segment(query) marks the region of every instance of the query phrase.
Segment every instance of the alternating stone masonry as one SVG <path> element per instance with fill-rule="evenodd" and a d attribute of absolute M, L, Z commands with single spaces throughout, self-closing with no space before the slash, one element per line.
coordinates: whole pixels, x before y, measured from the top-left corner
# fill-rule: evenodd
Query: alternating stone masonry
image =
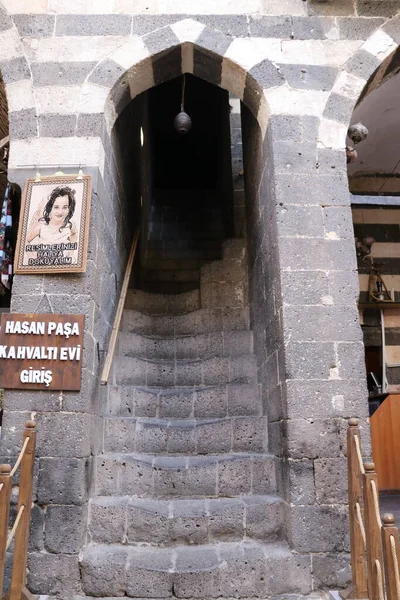
<path fill-rule="evenodd" d="M 267 421 L 262 415 L 251 329 L 246 326 L 248 309 L 245 240 L 236 239 L 225 244 L 223 260 L 202 267 L 200 290 L 167 298 L 133 291 L 129 298 L 114 368 L 114 387 L 109 390 L 107 409 L 104 420 L 103 451 L 96 459 L 95 496 L 90 500 L 88 533 L 89 541 L 82 558 L 83 587 L 87 595 L 121 595 L 164 598 L 194 595 L 211 597 L 248 596 L 263 597 L 285 591 L 304 593 L 310 590 L 310 567 L 307 557 L 293 557 L 283 540 L 283 504 L 278 495 L 275 458 L 268 453 Z M 217 315 L 222 310 L 227 315 L 237 312 L 243 318 L 222 322 Z M 285 567 L 291 570 L 283 582 L 276 574 Z M 242 399 L 242 408 L 229 400 L 236 396 Z M 199 323 L 203 312 L 212 317 Z M 146 306 L 142 299 L 150 297 L 152 303 Z M 143 316 L 147 317 L 147 329 L 142 326 Z M 209 410 L 208 418 L 204 418 L 204 406 Z M 169 397 L 170 404 L 162 404 Z"/>
<path fill-rule="evenodd" d="M 12 311 L 80 313 L 85 315 L 84 363 L 81 393 L 7 392 L 1 454 L 7 462 L 17 455 L 21 424 L 32 415 L 37 418 L 39 431 L 30 562 L 30 584 L 33 590 L 65 600 L 82 593 L 81 566 L 87 590 L 99 597 L 105 589 L 99 571 L 110 577 L 109 595 L 141 595 L 145 580 L 149 595 L 176 593 L 186 597 L 219 594 L 246 596 L 250 593 L 239 573 L 245 562 L 254 564 L 260 584 L 257 594 L 267 595 L 266 548 L 278 582 L 287 580 L 293 550 L 300 553 L 295 568 L 304 569 L 283 591 L 345 585 L 348 559 L 345 495 L 343 486 L 345 418 L 352 416 L 367 418 L 363 349 L 356 308 L 358 289 L 344 151 L 346 131 L 354 104 L 376 69 L 390 70 L 390 57 L 399 42 L 399 3 L 387 0 L 224 0 L 209 2 L 102 0 L 4 0 L 0 16 L 0 66 L 8 97 L 11 141 L 9 178 L 20 183 L 36 173 L 76 172 L 80 166 L 94 177 L 87 273 L 74 276 L 16 276 L 14 281 Z M 138 124 L 124 120 L 123 109 L 140 93 L 186 71 L 226 89 L 242 101 L 243 160 L 248 237 L 249 291 L 238 293 L 235 281 L 220 283 L 217 268 L 198 296 L 188 296 L 173 317 L 142 314 L 149 301 L 136 295 L 137 313 L 126 310 L 115 373 L 121 380 L 99 390 L 98 376 L 105 352 L 136 217 L 131 214 L 130 157 L 139 134 Z M 168 503 L 167 534 L 159 544 L 195 539 L 207 546 L 201 592 L 192 581 L 192 566 L 201 549 L 149 548 L 144 568 L 134 544 L 143 534 L 120 524 L 117 516 L 139 508 L 131 498 L 113 508 L 111 491 L 123 495 L 123 485 L 140 486 L 140 495 L 152 502 L 149 523 L 154 523 L 160 502 Z M 281 494 L 284 515 L 278 541 L 270 541 L 268 514 L 275 501 L 266 502 L 265 533 L 255 533 L 247 512 L 255 481 L 268 487 L 263 474 L 254 477 L 259 453 L 269 454 L 265 464 L 275 463 L 276 486 L 256 492 L 261 496 Z M 179 470 L 180 482 L 194 491 L 199 479 L 208 491 L 195 510 L 202 514 L 199 537 L 184 536 L 182 498 L 169 498 Z M 242 515 L 226 538 L 224 552 L 209 547 L 221 540 L 212 516 L 218 505 L 219 477 L 226 471 L 224 494 L 236 482 L 231 511 Z M 102 546 L 100 513 L 115 517 L 116 562 L 111 569 L 104 549 L 89 557 L 90 541 Z M 118 449 L 122 456 L 129 448 L 134 460 L 111 459 L 108 465 L 118 473 L 116 488 L 108 479 L 105 458 Z M 193 390 L 177 397 L 156 386 L 176 386 L 191 374 Z M 235 210 L 244 217 L 243 179 L 236 179 Z M 163 589 L 150 587 L 149 564 L 163 572 Z M 173 344 L 162 339 L 155 350 L 149 336 L 174 336 Z M 155 443 L 168 461 L 156 469 Z M 185 371 L 179 362 L 185 354 L 197 364 Z M 244 344 L 248 358 L 242 362 L 232 350 Z M 223 450 L 203 450 L 223 436 Z M 247 455 L 224 463 L 219 453 Z M 212 394 L 202 389 L 208 379 L 218 383 Z M 136 392 L 121 393 L 123 377 Z M 129 417 L 128 424 L 119 432 L 116 421 Z M 178 430 L 172 420 L 183 419 L 186 426 Z M 225 308 L 237 298 L 244 306 Z M 127 569 L 130 579 L 114 580 Z M 106 492 L 97 501 L 100 482 Z M 166 370 L 159 369 L 159 360 L 166 360 Z M 132 475 L 143 469 L 145 480 Z M 238 373 L 248 380 L 237 384 Z M 78 556 L 85 546 L 82 566 Z M 263 434 L 266 416 L 268 436 Z M 252 337 L 254 353 L 248 352 Z"/>

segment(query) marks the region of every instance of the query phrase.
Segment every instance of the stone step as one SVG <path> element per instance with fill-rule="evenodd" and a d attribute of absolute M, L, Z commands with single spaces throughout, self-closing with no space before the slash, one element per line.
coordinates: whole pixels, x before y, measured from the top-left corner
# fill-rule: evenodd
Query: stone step
<path fill-rule="evenodd" d="M 238 356 L 253 353 L 253 333 L 249 330 L 235 331 L 216 332 L 191 336 L 179 336 L 175 337 L 169 336 L 160 337 L 154 336 L 145 336 L 134 333 L 120 332 L 118 338 L 117 355 L 153 359 L 179 360 L 184 359 L 202 359 L 220 356 Z"/>
<path fill-rule="evenodd" d="M 187 314 L 173 315 L 165 315 L 157 316 L 143 313 L 137 310 L 124 310 L 121 326 L 121 331 L 135 332 L 144 335 L 156 335 L 160 336 L 167 335 L 192 335 L 222 331 L 229 331 L 248 330 L 250 325 L 249 310 L 247 306 L 246 308 L 235 308 L 229 309 L 223 308 L 195 310 Z"/>
<path fill-rule="evenodd" d="M 173 283 L 194 282 L 199 283 L 200 279 L 200 269 L 188 269 L 166 270 L 158 270 L 143 268 L 141 271 L 140 276 L 141 282 L 164 282 L 168 283 L 173 282 Z"/>
<path fill-rule="evenodd" d="M 160 259 L 167 260 L 203 260 L 201 261 L 217 260 L 221 259 L 221 241 L 216 241 L 212 243 L 208 242 L 206 246 L 202 245 L 187 244 L 187 247 L 172 247 L 161 244 L 158 248 L 151 247 L 146 247 L 145 254 L 145 259 L 148 260 Z"/>
<path fill-rule="evenodd" d="M 178 294 L 158 294 L 135 289 L 136 290 L 129 289 L 126 298 L 125 309 L 138 311 L 144 314 L 151 315 L 177 315 L 189 313 L 200 308 L 200 295 L 198 289 Z"/>
<path fill-rule="evenodd" d="M 276 493 L 275 458 L 269 454 L 243 453 L 200 456 L 174 456 L 125 453 L 100 455 L 96 457 L 96 495 L 103 496 L 137 495 L 137 497 L 150 498 L 228 497 L 240 495 L 261 494 L 261 495 Z"/>
<path fill-rule="evenodd" d="M 310 557 L 292 553 L 284 542 L 274 542 L 266 544 L 251 542 L 233 543 L 228 542 L 219 544 L 210 544 L 199 546 L 181 546 L 177 548 L 160 548 L 111 545 L 90 545 L 84 549 L 80 562 L 83 590 L 88 596 L 103 597 L 165 598 L 267 598 L 281 593 L 306 594 L 311 591 L 311 573 Z"/>
<path fill-rule="evenodd" d="M 215 385 L 232 382 L 241 383 L 255 383 L 257 379 L 257 373 L 256 356 L 248 354 L 234 357 L 217 357 L 201 360 L 179 360 L 175 361 L 161 360 L 153 360 L 119 356 L 115 357 L 113 365 L 113 383 L 121 385 L 155 386 L 160 387 Z"/>
<path fill-rule="evenodd" d="M 244 238 L 231 238 L 224 241 L 222 245 L 222 256 L 223 260 L 229 259 L 240 259 L 245 260 L 247 252 L 247 240 Z"/>
<path fill-rule="evenodd" d="M 219 419 L 170 419 L 121 417 L 105 418 L 104 423 L 104 452 L 128 452 L 197 455 L 213 454 L 231 452 L 264 452 L 268 451 L 267 423 L 265 417 L 239 417 Z"/>
<path fill-rule="evenodd" d="M 199 282 L 197 281 L 178 282 L 168 281 L 142 281 L 140 284 L 140 290 L 153 295 L 157 294 L 172 297 L 195 291 L 199 292 Z"/>
<path fill-rule="evenodd" d="M 165 271 L 195 270 L 199 270 L 204 263 L 200 260 L 175 260 L 177 261 L 169 260 L 148 260 L 142 265 L 146 270 Z"/>
<path fill-rule="evenodd" d="M 106 415 L 129 417 L 190 418 L 221 418 L 229 416 L 254 416 L 262 414 L 259 388 L 258 384 L 231 384 L 204 387 L 176 388 L 162 389 L 132 386 L 107 386 L 106 391 L 108 395 L 104 405 L 106 409 Z"/>
<path fill-rule="evenodd" d="M 255 539 L 266 542 L 280 539 L 284 515 L 282 499 L 277 496 L 259 496 L 255 495 L 236 498 L 173 500 L 153 500 L 130 497 L 114 497 L 104 496 L 91 499 L 89 507 L 89 531 L 92 542 L 112 544 L 150 544 L 156 546 L 168 546 L 180 544 L 207 544 L 217 542 L 237 541 Z"/>
<path fill-rule="evenodd" d="M 203 243 L 206 245 L 215 240 L 222 240 L 224 233 L 224 227 L 222 223 L 209 223 L 197 225 L 193 222 L 189 223 L 185 222 L 178 222 L 172 220 L 168 222 L 154 222 L 148 232 L 147 239 L 152 246 L 156 247 L 161 243 L 168 242 L 170 247 L 182 245 L 182 242 L 195 243 L 200 247 Z"/>

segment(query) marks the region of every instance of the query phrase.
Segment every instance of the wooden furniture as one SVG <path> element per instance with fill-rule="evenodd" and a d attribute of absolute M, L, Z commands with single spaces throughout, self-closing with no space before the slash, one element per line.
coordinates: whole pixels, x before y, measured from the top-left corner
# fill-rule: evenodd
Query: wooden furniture
<path fill-rule="evenodd" d="M 378 478 L 380 490 L 400 490 L 400 394 L 390 394 L 374 413 L 370 418 L 371 428 L 372 452 Z"/>

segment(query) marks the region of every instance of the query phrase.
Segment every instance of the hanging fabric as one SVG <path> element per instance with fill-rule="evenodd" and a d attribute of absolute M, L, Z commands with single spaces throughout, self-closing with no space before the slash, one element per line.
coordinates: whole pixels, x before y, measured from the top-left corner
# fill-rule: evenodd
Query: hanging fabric
<path fill-rule="evenodd" d="M 3 202 L 0 223 L 0 269 L 1 277 L 0 294 L 4 295 L 11 287 L 13 256 L 12 221 L 12 215 L 13 201 L 15 194 L 12 186 L 9 182 L 7 185 Z"/>

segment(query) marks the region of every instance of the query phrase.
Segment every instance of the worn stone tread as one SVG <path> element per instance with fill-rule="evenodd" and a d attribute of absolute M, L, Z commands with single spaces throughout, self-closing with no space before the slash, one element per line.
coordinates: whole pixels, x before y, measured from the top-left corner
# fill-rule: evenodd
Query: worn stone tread
<path fill-rule="evenodd" d="M 202 359 L 220 356 L 237 356 L 253 352 L 253 333 L 249 330 L 242 331 L 225 331 L 191 335 L 175 336 L 163 336 L 139 334 L 131 332 L 120 332 L 118 338 L 117 355 L 153 359 L 179 360 L 184 359 Z"/>
<path fill-rule="evenodd" d="M 129 496 L 114 497 L 104 496 L 92 498 L 90 502 L 89 521 L 89 530 L 92 542 L 99 543 L 149 544 L 159 546 L 186 544 L 204 544 L 222 541 L 240 541 L 246 539 L 256 539 L 264 541 L 273 541 L 280 538 L 283 520 L 283 503 L 280 497 L 273 495 L 255 495 L 235 498 L 207 499 L 187 499 L 165 500 L 140 499 Z"/>
<path fill-rule="evenodd" d="M 240 452 L 199 456 L 146 454 L 142 453 L 113 453 L 100 455 L 95 458 L 96 480 L 96 488 L 95 495 L 135 495 L 139 497 L 154 498 L 230 497 L 253 494 L 270 494 L 276 492 L 275 457 L 266 453 Z"/>
<path fill-rule="evenodd" d="M 199 419 L 176 419 L 121 417 L 109 417 L 104 419 L 104 452 L 159 452 L 169 454 L 203 455 L 211 453 L 251 451 L 256 452 L 265 452 L 268 448 L 267 421 L 265 417 L 255 416 L 251 417 L 234 417 Z"/>
<path fill-rule="evenodd" d="M 145 358 L 123 357 L 119 356 L 115 357 L 113 367 L 113 382 L 117 384 L 142 385 L 160 387 L 214 385 L 232 382 L 243 383 L 255 383 L 257 379 L 257 371 L 256 358 L 252 353 L 248 355 L 185 360 L 181 359 L 172 361 L 163 359 L 152 360 Z"/>
<path fill-rule="evenodd" d="M 129 289 L 126 297 L 125 308 L 136 310 L 148 315 L 177 315 L 189 313 L 200 308 L 200 294 L 198 289 L 180 293 L 181 294 L 158 294 L 136 289 Z"/>
<path fill-rule="evenodd" d="M 170 315 L 153 315 L 145 314 L 137 310 L 125 309 L 123 313 L 120 331 L 133 332 L 146 335 L 169 335 L 176 336 L 201 334 L 211 332 L 244 330 L 249 329 L 250 325 L 249 307 L 244 308 L 210 308 L 206 309 L 202 308 L 186 314 Z"/>
<path fill-rule="evenodd" d="M 250 384 L 236 383 L 229 383 L 221 385 L 201 386 L 156 387 L 120 385 L 116 386 L 108 386 L 108 396 L 104 415 L 146 417 L 173 418 L 213 418 L 231 416 L 245 416 L 262 415 L 262 410 L 258 386 L 255 382 Z"/>
<path fill-rule="evenodd" d="M 310 557 L 293 554 L 284 542 L 262 543 L 251 542 L 233 543 L 226 542 L 212 545 L 157 548 L 110 545 L 92 545 L 85 548 L 80 559 L 83 585 L 86 594 L 96 596 L 125 595 L 129 597 L 169 598 L 173 596 L 179 598 L 207 598 L 228 597 L 246 598 L 251 597 L 264 598 L 281 593 L 310 593 Z"/>

